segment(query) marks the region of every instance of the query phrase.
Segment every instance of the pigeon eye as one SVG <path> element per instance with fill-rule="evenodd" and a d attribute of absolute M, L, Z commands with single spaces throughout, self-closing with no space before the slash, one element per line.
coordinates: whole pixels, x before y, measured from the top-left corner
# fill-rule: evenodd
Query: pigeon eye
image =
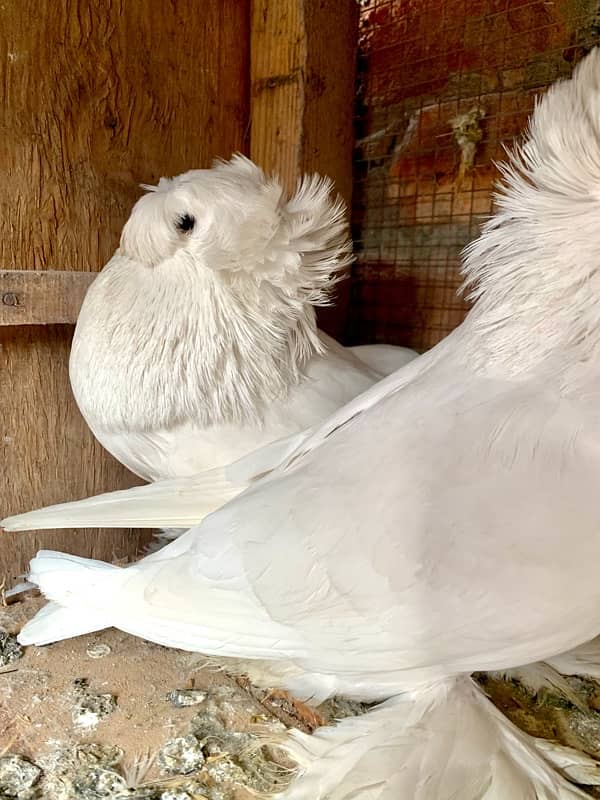
<path fill-rule="evenodd" d="M 195 225 L 196 221 L 195 217 L 189 214 L 183 214 L 176 220 L 175 225 L 178 231 L 184 233 L 188 233 L 192 231 Z"/>

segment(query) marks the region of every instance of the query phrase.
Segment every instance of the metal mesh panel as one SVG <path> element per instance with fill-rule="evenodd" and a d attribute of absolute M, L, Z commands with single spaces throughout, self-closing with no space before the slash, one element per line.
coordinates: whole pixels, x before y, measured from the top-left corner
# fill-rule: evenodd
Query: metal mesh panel
<path fill-rule="evenodd" d="M 523 130 L 536 94 L 560 77 L 568 76 L 577 60 L 600 41 L 600 2 L 579 0 L 362 0 L 356 110 L 356 146 L 354 168 L 353 233 L 357 248 L 357 262 L 353 270 L 350 335 L 352 342 L 391 342 L 427 350 L 463 320 L 468 304 L 459 297 L 461 249 L 477 234 L 481 221 L 491 212 L 493 184 L 497 176 L 493 161 L 503 157 L 503 147 Z"/>

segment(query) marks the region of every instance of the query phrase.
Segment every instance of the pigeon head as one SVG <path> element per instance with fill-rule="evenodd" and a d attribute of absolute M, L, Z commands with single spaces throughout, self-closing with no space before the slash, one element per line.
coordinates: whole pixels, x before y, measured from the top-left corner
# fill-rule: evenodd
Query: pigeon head
<path fill-rule="evenodd" d="M 157 280 L 165 272 L 210 272 L 218 284 L 245 292 L 266 289 L 285 298 L 315 305 L 328 303 L 331 288 L 351 259 L 351 247 L 342 202 L 333 198 L 331 181 L 313 175 L 302 179 L 292 197 L 287 197 L 283 187 L 277 179 L 267 177 L 263 171 L 247 158 L 237 154 L 229 161 L 215 163 L 211 169 L 193 170 L 173 178 L 161 178 L 157 186 L 144 186 L 149 192 L 138 200 L 122 232 L 120 251 L 122 255 L 157 272 Z"/>

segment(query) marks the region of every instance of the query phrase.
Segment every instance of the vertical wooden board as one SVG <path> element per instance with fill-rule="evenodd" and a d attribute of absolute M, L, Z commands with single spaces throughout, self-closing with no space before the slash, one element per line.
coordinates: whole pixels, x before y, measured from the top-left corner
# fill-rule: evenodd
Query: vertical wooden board
<path fill-rule="evenodd" d="M 358 3 L 354 0 L 305 0 L 305 21 L 307 49 L 306 91 L 311 101 L 306 104 L 303 123 L 303 170 L 325 172 L 334 180 L 337 190 L 347 203 L 349 217 L 351 212 L 353 178 L 352 163 L 354 140 L 354 103 L 356 54 L 358 34 Z M 338 284 L 335 305 L 319 310 L 319 325 L 340 341 L 345 339 L 350 301 L 350 279 Z"/>
<path fill-rule="evenodd" d="M 299 174 L 316 171 L 330 176 L 349 208 L 352 194 L 353 111 L 355 63 L 359 8 L 354 0 L 284 0 L 274 3 L 269 0 L 253 0 L 251 22 L 251 156 L 261 166 L 280 175 L 289 189 L 293 189 Z M 335 308 L 320 310 L 320 325 L 338 338 L 343 336 L 349 299 L 348 281 L 340 285 Z"/>
<path fill-rule="evenodd" d="M 139 182 L 153 183 L 161 176 L 208 165 L 214 156 L 229 157 L 234 150 L 246 151 L 249 108 L 249 10 L 244 0 L 205 0 L 201 8 L 192 0 L 139 0 L 133 4 L 114 0 L 67 0 L 61 4 L 45 0 L 25 0 L 0 7 L 0 95 L 2 106 L 0 164 L 0 268 L 99 270 L 118 245 L 120 230 L 140 192 Z M 134 479 L 93 441 L 71 398 L 66 370 L 71 328 L 12 328 L 1 331 L 0 412 L 2 459 L 0 463 L 0 515 L 129 485 Z M 34 537 L 3 534 L 0 540 L 0 578 L 21 572 L 39 544 L 107 558 L 134 552 L 139 536 L 121 532 L 61 533 Z"/>
<path fill-rule="evenodd" d="M 324 171 L 334 180 L 338 191 L 350 208 L 352 197 L 352 159 L 354 139 L 353 120 L 355 81 L 355 67 L 358 25 L 358 4 L 353 0 L 304 0 L 305 11 L 304 15 L 305 33 L 307 46 L 306 87 L 305 91 L 308 99 L 305 105 L 303 123 L 303 145 L 302 168 L 308 171 Z"/>
<path fill-rule="evenodd" d="M 302 123 L 305 102 L 304 85 L 304 69 L 306 61 L 306 42 L 304 34 L 303 0 L 284 0 L 276 4 L 269 0 L 252 0 L 251 55 L 251 155 L 254 161 L 268 171 L 277 173 L 289 190 L 293 189 L 302 170 Z"/>

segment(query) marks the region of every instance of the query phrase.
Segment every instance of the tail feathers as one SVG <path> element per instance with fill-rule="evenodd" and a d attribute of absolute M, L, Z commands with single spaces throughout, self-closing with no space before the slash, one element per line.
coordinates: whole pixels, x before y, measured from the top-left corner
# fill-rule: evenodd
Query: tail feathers
<path fill-rule="evenodd" d="M 87 499 L 51 506 L 4 519 L 0 525 L 9 531 L 20 531 L 56 528 L 119 527 L 142 528 L 175 528 L 186 529 L 201 522 L 204 517 L 221 507 L 246 487 L 246 483 L 230 483 L 221 468 L 192 477 L 171 480 L 100 495 Z"/>
<path fill-rule="evenodd" d="M 25 625 L 18 637 L 20 643 L 41 645 L 103 629 L 112 625 L 110 614 L 114 614 L 113 598 L 117 596 L 127 570 L 103 562 L 58 552 L 41 550 L 30 563 L 29 580 L 38 586 L 43 594 L 52 602 L 41 609 L 34 618 Z"/>
<path fill-rule="evenodd" d="M 126 574 L 126 570 L 105 562 L 54 551 L 41 550 L 30 563 L 29 580 L 38 586 L 45 596 L 61 605 L 74 607 L 85 605 L 92 611 L 101 611 L 119 588 Z"/>
<path fill-rule="evenodd" d="M 47 603 L 23 629 L 17 638 L 21 645 L 43 645 L 97 631 L 110 626 L 108 619 L 103 614 L 63 607 L 55 603 Z"/>
<path fill-rule="evenodd" d="M 91 629 L 113 626 L 123 631 L 168 647 L 226 657 L 276 660 L 285 657 L 293 658 L 304 651 L 304 643 L 294 631 L 272 619 L 250 591 L 221 589 L 209 580 L 191 581 L 184 596 L 176 590 L 181 580 L 182 561 L 172 556 L 186 552 L 190 531 L 169 545 L 167 558 L 164 550 L 148 556 L 138 563 L 122 568 L 102 562 L 53 551 L 40 551 L 31 563 L 30 579 L 48 599 L 73 610 L 74 614 L 89 615 Z M 49 614 L 44 623 L 42 610 L 42 623 L 37 628 L 37 617 L 24 627 L 21 636 L 29 643 L 46 643 L 65 637 L 67 631 L 59 626 L 54 630 L 54 620 L 63 621 Z M 206 614 L 198 613 L 198 609 L 204 609 Z"/>
<path fill-rule="evenodd" d="M 253 482 L 272 470 L 289 457 L 311 432 L 310 430 L 281 439 L 264 446 L 226 467 L 219 467 L 188 477 L 156 482 L 152 484 L 104 494 L 83 500 L 55 505 L 3 519 L 0 524 L 6 531 L 21 531 L 65 528 L 112 527 L 139 528 L 186 529 L 198 524 L 209 514 L 216 510 L 242 492 Z"/>
<path fill-rule="evenodd" d="M 336 726 L 322 728 L 310 737 L 295 730 L 287 736 L 284 746 L 300 766 L 299 775 L 281 796 L 281 800 L 397 800 L 404 797 L 413 800 L 562 800 L 573 800 L 586 797 L 582 792 L 559 775 L 537 751 L 534 740 L 519 731 L 497 711 L 470 679 L 464 678 L 394 697 L 362 716 L 345 719 Z"/>

